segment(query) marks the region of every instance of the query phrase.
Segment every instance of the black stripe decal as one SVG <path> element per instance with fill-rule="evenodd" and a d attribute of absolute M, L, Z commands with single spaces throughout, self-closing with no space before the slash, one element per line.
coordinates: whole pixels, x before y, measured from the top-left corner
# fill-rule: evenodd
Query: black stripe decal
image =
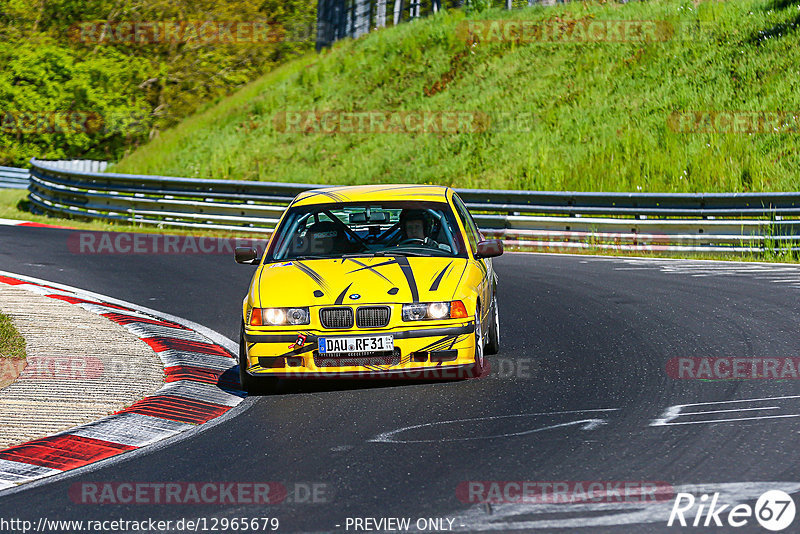
<path fill-rule="evenodd" d="M 336 299 L 334 304 L 337 305 L 341 305 L 348 291 L 352 285 L 352 283 L 351 283 L 338 295 Z"/>
<path fill-rule="evenodd" d="M 419 295 L 418 290 L 412 269 L 407 258 L 403 256 L 398 256 L 396 260 L 400 267 L 407 281 L 412 297 L 412 302 L 416 303 L 419 302 Z"/>
<path fill-rule="evenodd" d="M 453 342 L 449 344 L 451 348 L 457 341 L 459 337 L 459 334 L 455 334 L 446 336 L 418 350 L 419 351 L 426 351 L 443 349 L 448 346 L 448 343 L 452 341 Z"/>
<path fill-rule="evenodd" d="M 360 270 L 366 269 L 376 274 L 389 283 L 392 284 L 392 283 L 388 278 L 378 271 L 372 266 L 367 265 L 355 259 L 351 258 L 346 258 L 346 260 L 351 261 L 362 267 L 364 269 L 357 269 Z M 351 271 L 347 274 L 351 274 L 357 271 Z"/>
<path fill-rule="evenodd" d="M 450 344 L 449 349 L 452 349 L 457 342 L 459 337 L 460 336 L 455 336 L 453 339 L 452 343 Z"/>
<path fill-rule="evenodd" d="M 294 349 L 281 355 L 280 357 L 289 357 L 300 354 L 305 353 L 317 349 L 318 347 L 316 342 L 311 343 L 306 343 L 303 347 Z"/>
<path fill-rule="evenodd" d="M 295 266 L 307 275 L 316 283 L 321 287 L 327 292 L 329 292 L 329 289 L 326 283 L 322 277 L 312 269 L 298 261 L 294 261 L 293 264 Z"/>
<path fill-rule="evenodd" d="M 474 323 L 470 322 L 468 325 L 456 327 L 450 327 L 426 329 L 404 331 L 400 332 L 389 332 L 397 339 L 402 339 L 423 337 L 444 336 L 464 334 L 469 334 L 474 332 Z"/>
<path fill-rule="evenodd" d="M 334 192 L 328 192 L 315 190 L 311 190 L 307 196 L 303 197 L 298 200 L 304 200 L 312 198 L 315 196 L 324 196 L 334 201 L 340 203 L 345 201 L 346 197 Z"/>
<path fill-rule="evenodd" d="M 279 358 L 290 357 L 299 355 L 317 349 L 317 343 L 313 343 L 309 344 L 305 344 L 302 348 L 292 350 L 284 353 L 278 356 L 258 357 L 259 361 L 259 365 L 263 365 L 261 362 L 262 358 L 267 363 L 271 364 L 275 360 Z"/>
<path fill-rule="evenodd" d="M 369 266 L 365 265 L 365 266 L 358 269 L 353 270 L 348 273 L 349 274 L 357 272 L 368 269 L 373 271 L 375 268 L 398 263 L 399 257 Z"/>
<path fill-rule="evenodd" d="M 456 284 L 452 298 L 455 298 L 455 295 L 460 285 L 461 280 L 462 280 L 467 268 L 469 262 L 465 262 L 464 267 L 460 276 L 458 283 Z"/>
<path fill-rule="evenodd" d="M 438 290 L 439 285 L 445 274 L 448 270 L 452 264 L 452 261 L 446 265 L 442 271 L 438 274 L 430 287 L 429 291 L 434 291 Z"/>

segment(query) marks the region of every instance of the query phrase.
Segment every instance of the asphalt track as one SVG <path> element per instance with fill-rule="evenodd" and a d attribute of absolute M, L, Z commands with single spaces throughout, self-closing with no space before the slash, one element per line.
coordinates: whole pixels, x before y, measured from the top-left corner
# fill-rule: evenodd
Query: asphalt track
<path fill-rule="evenodd" d="M 800 433 L 800 399 L 782 398 L 800 394 L 800 380 L 707 381 L 670 379 L 665 370 L 668 359 L 679 356 L 783 357 L 800 355 L 799 267 L 778 271 L 692 263 L 681 269 L 678 262 L 573 256 L 509 254 L 497 259 L 502 332 L 501 354 L 489 358 L 495 371 L 486 378 L 459 382 L 315 383 L 258 399 L 239 416 L 154 452 L 0 497 L 0 518 L 99 519 L 279 517 L 281 532 L 343 532 L 348 517 L 457 517 L 454 528 L 470 531 L 507 530 L 546 532 L 670 532 L 687 529 L 667 528 L 664 509 L 640 507 L 650 520 L 625 522 L 632 509 L 550 508 L 472 505 L 458 500 L 455 489 L 464 481 L 664 481 L 674 486 L 710 484 L 709 488 L 758 488 L 756 482 L 779 482 L 791 493 L 800 481 L 800 463 L 796 454 Z M 98 292 L 195 321 L 234 339 L 238 336 L 240 303 L 253 270 L 224 255 L 81 255 L 67 250 L 68 230 L 0 227 L 0 268 Z M 295 483 L 326 483 L 324 503 L 285 502 L 271 507 L 240 505 L 75 505 L 67 495 L 72 483 L 101 481 L 131 482 L 204 481 L 232 482 L 277 481 L 291 489 Z M 759 398 L 769 401 L 704 405 L 741 420 L 744 406 L 756 417 L 778 413 L 785 416 L 703 424 L 710 416 L 676 420 L 693 424 L 651 426 L 672 405 Z M 753 521 L 736 532 L 765 532 Z M 492 417 L 463 423 L 437 424 L 445 421 Z M 732 531 L 699 527 L 690 531 Z M 753 504 L 759 492 L 741 502 Z"/>

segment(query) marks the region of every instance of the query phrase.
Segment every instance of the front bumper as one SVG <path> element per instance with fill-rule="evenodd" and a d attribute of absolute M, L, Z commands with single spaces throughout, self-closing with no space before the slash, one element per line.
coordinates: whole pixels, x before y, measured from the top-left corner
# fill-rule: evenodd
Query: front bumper
<path fill-rule="evenodd" d="M 315 331 L 270 331 L 246 329 L 244 333 L 245 371 L 253 377 L 266 376 L 280 378 L 408 378 L 412 379 L 459 378 L 467 375 L 474 362 L 474 323 L 470 321 L 461 323 L 409 329 L 407 325 L 379 330 Z M 319 355 L 317 341 L 319 337 L 337 337 L 382 335 L 391 334 L 394 338 L 395 352 L 372 356 L 356 355 L 346 355 L 342 357 Z M 293 346 L 300 333 L 306 336 L 303 346 Z"/>

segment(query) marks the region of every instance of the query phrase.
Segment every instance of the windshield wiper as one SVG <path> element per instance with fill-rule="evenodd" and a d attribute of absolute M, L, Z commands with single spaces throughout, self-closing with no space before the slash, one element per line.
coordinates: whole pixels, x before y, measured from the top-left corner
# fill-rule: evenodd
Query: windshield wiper
<path fill-rule="evenodd" d="M 343 254 L 342 258 L 349 258 L 370 257 L 382 257 L 386 256 L 386 251 L 381 251 L 369 252 L 365 251 L 363 252 Z"/>

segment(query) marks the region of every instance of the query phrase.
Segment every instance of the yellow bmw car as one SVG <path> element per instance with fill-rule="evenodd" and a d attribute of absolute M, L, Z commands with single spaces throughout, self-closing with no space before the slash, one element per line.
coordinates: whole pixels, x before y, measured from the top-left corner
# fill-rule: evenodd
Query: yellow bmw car
<path fill-rule="evenodd" d="M 484 240 L 462 200 L 450 187 L 413 185 L 384 185 L 323 188 L 300 193 L 284 212 L 260 260 L 253 248 L 236 248 L 236 262 L 258 266 L 243 303 L 239 361 L 240 381 L 245 391 L 264 391 L 276 387 L 278 379 L 347 377 L 374 378 L 438 378 L 479 376 L 486 371 L 484 354 L 499 351 L 499 316 L 496 292 L 497 278 L 490 259 L 503 253 L 502 241 Z"/>

